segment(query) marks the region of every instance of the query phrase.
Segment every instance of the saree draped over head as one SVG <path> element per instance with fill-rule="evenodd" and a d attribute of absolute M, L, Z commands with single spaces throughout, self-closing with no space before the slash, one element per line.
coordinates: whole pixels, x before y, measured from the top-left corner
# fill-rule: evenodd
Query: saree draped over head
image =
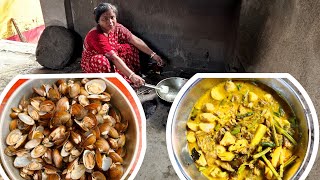
<path fill-rule="evenodd" d="M 130 83 L 128 77 L 118 70 L 108 58 L 112 56 L 113 54 L 117 54 L 133 72 L 137 73 L 140 71 L 139 52 L 132 44 L 128 43 L 132 36 L 131 32 L 121 24 L 117 23 L 115 27 L 112 31 L 107 34 L 102 31 L 99 25 L 94 29 L 90 31 L 86 36 L 84 42 L 82 55 L 81 66 L 82 70 L 86 73 L 101 73 L 116 72 L 120 74 Z"/>

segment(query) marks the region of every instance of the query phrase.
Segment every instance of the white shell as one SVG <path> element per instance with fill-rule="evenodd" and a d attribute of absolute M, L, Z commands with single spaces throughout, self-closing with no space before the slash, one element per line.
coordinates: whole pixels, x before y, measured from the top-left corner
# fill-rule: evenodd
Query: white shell
<path fill-rule="evenodd" d="M 102 168 L 100 168 L 104 171 L 107 171 L 110 167 L 112 163 L 112 159 L 111 158 L 104 155 L 103 154 L 102 161 Z"/>
<path fill-rule="evenodd" d="M 85 90 L 90 94 L 99 94 L 105 91 L 106 87 L 106 82 L 104 80 L 100 79 L 93 79 L 95 80 L 91 80 L 85 84 Z"/>
<path fill-rule="evenodd" d="M 11 131 L 8 135 L 6 139 L 7 146 L 8 145 L 15 145 L 20 139 L 22 135 L 22 132 L 18 129 L 14 129 L 16 130 Z"/>
<path fill-rule="evenodd" d="M 32 149 L 39 145 L 42 141 L 42 139 L 38 138 L 34 139 L 33 139 L 27 142 L 24 147 L 27 149 Z"/>
<path fill-rule="evenodd" d="M 25 123 L 25 124 L 30 125 L 34 125 L 35 123 L 34 119 L 33 119 L 28 115 L 23 113 L 19 113 L 18 115 L 19 119 Z"/>
<path fill-rule="evenodd" d="M 80 177 L 82 177 L 85 173 L 86 169 L 84 165 L 80 164 L 81 165 L 75 165 L 74 169 L 71 171 L 71 178 L 74 179 L 80 179 Z"/>
<path fill-rule="evenodd" d="M 83 154 L 83 163 L 86 168 L 90 170 L 94 168 L 95 164 L 95 155 L 94 151 L 86 150 L 85 150 Z M 93 163 L 89 164 L 89 162 L 90 162 L 88 158 L 89 158 L 92 157 L 91 162 Z M 93 156 L 90 156 L 91 155 Z"/>
<path fill-rule="evenodd" d="M 14 161 L 14 163 L 13 163 L 15 167 L 21 168 L 25 167 L 31 163 L 32 158 L 29 156 L 17 156 Z"/>

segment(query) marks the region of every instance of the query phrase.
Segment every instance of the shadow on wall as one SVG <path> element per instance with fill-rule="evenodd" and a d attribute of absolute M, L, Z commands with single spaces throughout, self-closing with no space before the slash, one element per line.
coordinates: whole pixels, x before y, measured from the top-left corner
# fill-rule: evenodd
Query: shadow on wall
<path fill-rule="evenodd" d="M 270 1 L 248 0 L 243 0 L 241 6 L 239 26 L 238 35 L 238 39 L 236 51 L 236 57 L 232 63 L 232 66 L 237 67 L 243 67 L 245 71 L 249 66 L 254 66 L 260 62 L 260 57 L 264 55 L 264 51 L 268 46 L 272 46 L 276 43 L 278 38 L 286 34 L 286 29 L 289 28 L 292 20 L 295 8 L 295 1 L 289 0 Z"/>
<path fill-rule="evenodd" d="M 155 0 L 151 3 L 147 0 L 120 1 L 113 0 L 108 1 L 118 6 L 119 12 L 118 21 L 124 25 L 136 35 L 141 38 L 155 51 L 168 61 L 168 65 L 166 68 L 176 69 L 191 68 L 196 71 L 225 72 L 225 63 L 229 61 L 228 58 L 233 57 L 237 29 L 234 23 L 238 22 L 240 1 L 234 0 L 227 0 L 223 1 L 217 0 L 206 0 L 199 2 L 188 0 Z M 71 4 L 73 11 L 74 26 L 76 31 L 83 37 L 95 23 L 92 14 L 93 9 L 100 1 L 71 0 Z"/>

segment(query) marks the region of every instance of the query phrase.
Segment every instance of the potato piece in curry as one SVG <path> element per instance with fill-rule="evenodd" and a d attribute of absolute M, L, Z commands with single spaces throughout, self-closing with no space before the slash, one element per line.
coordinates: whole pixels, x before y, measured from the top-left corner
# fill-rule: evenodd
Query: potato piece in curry
<path fill-rule="evenodd" d="M 288 104 L 277 94 L 272 90 L 264 85 L 253 81 L 237 80 L 233 81 L 230 80 L 220 83 L 213 87 L 207 92 L 201 96 L 194 106 L 187 122 L 187 137 L 189 152 L 199 170 L 205 176 L 209 179 L 282 179 L 287 167 L 295 161 L 297 157 L 295 151 L 299 134 L 295 122 L 295 116 Z"/>

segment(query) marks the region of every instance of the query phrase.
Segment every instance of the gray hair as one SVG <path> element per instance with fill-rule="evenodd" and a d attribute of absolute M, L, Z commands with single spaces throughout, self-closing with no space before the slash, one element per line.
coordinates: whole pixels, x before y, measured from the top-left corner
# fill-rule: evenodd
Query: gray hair
<path fill-rule="evenodd" d="M 101 15 L 105 12 L 110 11 L 108 10 L 112 10 L 116 15 L 117 17 L 118 13 L 118 10 L 116 6 L 109 3 L 101 3 L 96 7 L 94 9 L 95 22 L 96 20 L 97 24 L 99 20 Z"/>

